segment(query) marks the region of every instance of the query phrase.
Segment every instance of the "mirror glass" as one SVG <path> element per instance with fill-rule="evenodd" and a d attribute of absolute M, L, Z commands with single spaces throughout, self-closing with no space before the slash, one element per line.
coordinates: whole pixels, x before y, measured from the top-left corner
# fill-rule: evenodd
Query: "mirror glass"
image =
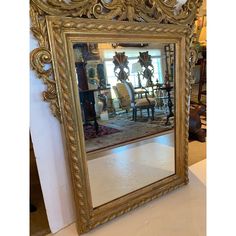
<path fill-rule="evenodd" d="M 174 117 L 175 99 L 175 43 L 120 43 L 114 42 L 110 43 L 75 42 L 73 47 L 76 77 L 80 99 L 81 113 L 81 119 L 83 123 L 83 131 L 92 197 L 93 207 L 97 207 L 158 181 L 175 174 L 175 121 Z"/>

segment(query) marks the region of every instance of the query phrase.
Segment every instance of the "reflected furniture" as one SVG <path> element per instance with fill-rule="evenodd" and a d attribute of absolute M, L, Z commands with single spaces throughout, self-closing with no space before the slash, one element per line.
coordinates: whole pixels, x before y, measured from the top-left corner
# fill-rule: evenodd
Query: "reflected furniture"
<path fill-rule="evenodd" d="M 167 44 L 169 45 L 165 45 L 164 49 L 166 61 L 166 71 L 165 73 L 167 74 L 169 81 L 173 82 L 174 81 L 175 73 L 175 45 L 173 44 Z"/>
<path fill-rule="evenodd" d="M 168 99 L 167 92 L 164 90 L 159 88 L 163 87 L 163 84 L 159 84 L 161 83 L 157 84 L 157 86 L 155 92 L 156 102 L 156 106 L 157 108 L 166 110 L 168 106 Z"/>
<path fill-rule="evenodd" d="M 134 93 L 136 97 L 137 95 L 137 98 L 143 98 L 144 95 L 145 97 L 145 94 L 150 94 L 148 93 L 150 92 L 145 89 L 141 87 L 142 88 L 134 88 Z"/>
<path fill-rule="evenodd" d="M 76 62 L 75 65 L 78 81 L 79 90 L 87 90 L 89 89 L 88 84 L 87 76 L 86 71 L 86 63 L 81 61 L 82 62 Z"/>
<path fill-rule="evenodd" d="M 126 112 L 128 112 L 130 108 L 130 102 L 131 102 L 129 94 L 127 89 L 124 83 L 117 83 L 116 86 L 112 86 L 113 89 L 117 98 L 118 98 L 120 108 L 124 110 L 126 110 Z"/>
<path fill-rule="evenodd" d="M 173 88 L 173 86 L 164 86 L 159 89 L 162 90 L 163 90 L 167 92 L 167 96 L 168 106 L 169 112 L 167 116 L 167 119 L 165 124 L 167 125 L 171 124 L 169 122 L 170 117 L 174 117 L 174 114 L 172 109 L 173 105 L 171 97 L 171 92 Z"/>
<path fill-rule="evenodd" d="M 198 64 L 200 65 L 200 78 L 199 82 L 198 97 L 198 103 L 201 103 L 201 97 L 202 95 L 206 95 L 206 89 L 203 89 L 204 86 L 206 86 L 206 49 L 207 48 L 203 47 L 202 52 L 202 56 L 204 57 L 198 60 Z"/>
<path fill-rule="evenodd" d="M 96 132 L 97 134 L 98 132 L 99 126 L 98 126 L 96 114 L 95 109 L 95 104 L 94 91 L 97 91 L 95 90 L 90 90 L 89 88 L 87 75 L 86 70 L 86 65 L 87 63 L 83 61 L 79 61 L 81 62 L 75 62 L 75 66 L 78 80 L 78 86 L 80 101 L 81 108 L 82 112 L 82 116 L 84 123 L 84 125 L 90 125 L 90 121 L 94 121 L 94 128 Z"/>
<path fill-rule="evenodd" d="M 85 90 L 80 90 L 79 93 L 81 107 L 83 116 L 84 124 L 85 125 L 90 125 L 90 122 L 93 121 L 94 123 L 94 128 L 96 132 L 97 133 L 98 133 L 99 127 L 99 125 L 97 121 L 97 115 L 95 109 L 95 92 L 99 92 L 98 98 L 101 100 L 103 100 L 103 109 L 105 109 L 107 105 L 107 103 L 108 102 L 104 101 L 104 96 L 100 96 L 101 92 L 104 91 L 110 90 L 110 88 L 99 88 L 101 89 Z"/>
<path fill-rule="evenodd" d="M 150 116 L 150 110 L 148 109 L 152 109 L 151 110 L 152 117 L 151 115 L 152 120 L 154 120 L 155 100 L 154 98 L 148 98 L 147 93 L 145 93 L 145 98 L 140 98 L 136 99 L 135 96 L 135 91 L 131 83 L 124 81 L 124 83 L 128 91 L 131 101 L 131 106 L 133 113 L 133 120 L 136 121 L 137 119 L 137 110 L 139 110 L 146 109 L 148 114 L 148 119 Z"/>
<path fill-rule="evenodd" d="M 155 84 L 153 82 L 153 84 L 143 87 L 144 88 L 149 92 L 150 96 L 155 97 L 156 91 L 158 90 L 159 86 L 158 82 L 157 84 Z"/>
<path fill-rule="evenodd" d="M 78 81 L 78 86 L 80 101 L 82 113 L 83 121 L 84 121 L 84 125 L 89 125 L 91 120 L 92 121 L 94 122 L 94 128 L 97 134 L 98 132 L 99 127 L 98 125 L 96 116 L 95 107 L 94 90 L 89 90 L 86 69 L 86 63 L 82 61 L 78 62 L 76 62 L 75 65 Z"/>
<path fill-rule="evenodd" d="M 203 89 L 204 85 L 206 85 L 206 59 L 201 59 L 200 66 L 200 78 L 199 82 L 198 97 L 198 102 L 201 103 L 201 96 L 204 95 L 206 96 L 206 89 Z"/>
<path fill-rule="evenodd" d="M 84 90 L 79 92 L 80 100 L 81 107 L 84 121 L 84 125 L 90 125 L 90 121 L 93 121 L 94 123 L 94 128 L 97 134 L 98 133 L 99 127 L 99 126 L 97 122 L 96 114 L 95 110 L 95 106 L 94 91 L 96 90 Z"/>
<path fill-rule="evenodd" d="M 110 90 L 110 88 L 104 88 L 106 87 L 98 88 L 90 88 L 88 76 L 90 79 L 93 77 L 89 71 L 92 72 L 92 70 L 88 70 L 93 68 L 93 74 L 96 75 L 97 73 L 97 61 L 88 60 L 86 63 L 84 60 L 84 56 L 81 61 L 79 61 L 75 62 L 75 67 L 77 75 L 78 82 L 78 86 L 80 101 L 81 108 L 82 112 L 82 116 L 84 123 L 84 125 L 90 125 L 91 120 L 94 124 L 94 128 L 97 134 L 99 129 L 99 125 L 97 121 L 97 116 L 95 108 L 95 92 L 99 92 L 98 99 L 100 97 L 100 101 L 101 99 L 103 103 L 103 110 L 104 108 L 104 104 L 107 108 L 107 102 L 105 102 L 104 97 L 99 95 L 100 95 L 101 91 Z M 89 44 L 91 47 L 94 51 L 94 44 Z M 87 55 L 86 57 L 88 57 L 87 53 L 85 52 L 83 53 Z M 99 82 L 98 85 L 99 87 Z"/>

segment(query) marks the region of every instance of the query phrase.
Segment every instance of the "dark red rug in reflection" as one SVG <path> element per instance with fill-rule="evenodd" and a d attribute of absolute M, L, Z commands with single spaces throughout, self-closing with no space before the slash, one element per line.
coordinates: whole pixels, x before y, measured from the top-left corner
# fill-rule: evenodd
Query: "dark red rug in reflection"
<path fill-rule="evenodd" d="M 99 124 L 99 129 L 97 135 L 94 127 L 94 125 L 84 125 L 84 132 L 85 140 L 88 140 L 94 138 L 101 137 L 105 135 L 108 135 L 113 134 L 121 131 L 119 130 L 111 127 L 100 125 Z"/>

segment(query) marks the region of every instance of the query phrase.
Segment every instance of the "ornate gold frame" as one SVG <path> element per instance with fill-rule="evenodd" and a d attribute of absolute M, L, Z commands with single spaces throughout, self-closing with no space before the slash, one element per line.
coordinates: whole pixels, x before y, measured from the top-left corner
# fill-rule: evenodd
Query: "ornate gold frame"
<path fill-rule="evenodd" d="M 193 65 L 196 59 L 196 53 L 191 47 L 193 40 L 193 29 L 195 16 L 202 0 L 189 0 L 180 10 L 176 11 L 175 0 L 151 0 L 147 1 L 141 0 L 114 0 L 107 4 L 104 0 L 72 0 L 68 2 L 61 0 L 31 0 L 30 14 L 31 18 L 31 30 L 38 41 L 39 47 L 31 52 L 31 66 L 37 73 L 38 77 L 43 79 L 47 86 L 47 90 L 43 94 L 44 99 L 50 103 L 53 114 L 61 121 L 63 127 L 74 189 L 77 215 L 77 224 L 79 233 L 87 232 L 91 229 L 166 193 L 188 183 L 188 118 L 189 82 Z M 79 97 L 74 74 L 72 43 L 79 40 L 94 42 L 106 42 L 110 41 L 123 42 L 135 42 L 135 40 L 146 42 L 164 42 L 176 43 L 176 114 L 175 142 L 176 146 L 176 174 L 138 190 L 106 204 L 93 209 L 92 205 L 84 143 L 82 138 L 83 130 L 80 114 Z M 44 70 L 45 64 L 52 64 L 52 68 Z"/>

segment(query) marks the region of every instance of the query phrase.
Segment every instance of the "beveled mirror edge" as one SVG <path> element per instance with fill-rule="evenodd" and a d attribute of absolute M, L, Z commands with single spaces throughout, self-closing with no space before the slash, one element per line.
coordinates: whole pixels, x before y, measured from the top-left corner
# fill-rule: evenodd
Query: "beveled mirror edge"
<path fill-rule="evenodd" d="M 179 77 L 184 78 L 179 80 L 180 93 L 178 93 L 179 103 L 177 98 L 178 108 L 180 112 L 179 121 L 181 125 L 176 133 L 176 140 L 181 140 L 185 143 L 178 141 L 175 144 L 179 147 L 176 156 L 179 163 L 177 170 L 177 175 L 171 176 L 161 181 L 130 194 L 96 209 L 91 209 L 91 199 L 88 197 L 89 193 L 89 184 L 87 180 L 82 178 L 87 175 L 87 165 L 84 159 L 79 157 L 83 156 L 84 149 L 79 148 L 83 145 L 79 138 L 81 133 L 75 113 L 77 114 L 75 102 L 71 96 L 73 90 L 71 83 L 68 79 L 71 75 L 68 69 L 70 63 L 65 56 L 67 37 L 70 33 L 77 33 L 84 30 L 81 26 L 77 29 L 69 27 L 68 21 L 72 20 L 75 24 L 81 22 L 81 20 L 66 18 L 48 17 L 47 19 L 52 53 L 55 57 L 54 65 L 55 77 L 58 86 L 59 98 L 63 120 L 62 121 L 64 128 L 71 169 L 75 192 L 75 197 L 77 208 L 77 213 L 78 219 L 77 224 L 79 233 L 86 232 L 95 227 L 129 211 L 169 192 L 187 183 L 188 183 L 187 148 L 187 141 L 186 130 L 188 130 L 188 123 L 185 122 L 188 116 L 188 97 L 189 87 L 188 80 L 189 76 L 188 72 L 189 66 L 187 62 L 189 61 L 189 27 L 182 27 L 182 33 L 178 32 L 175 36 L 171 33 L 173 38 L 179 38 L 179 56 L 180 61 L 179 68 L 180 68 Z M 99 21 L 94 22 L 90 20 L 82 20 L 90 28 L 92 32 L 99 29 Z M 132 27 L 138 23 L 129 23 L 126 33 L 130 32 Z M 167 38 L 168 32 L 166 27 L 163 27 L 164 34 Z M 102 24 L 110 25 L 111 22 L 106 22 L 102 21 Z M 156 26 L 149 24 L 150 28 L 155 29 Z M 145 33 L 149 33 L 147 25 Z M 66 25 L 66 30 L 64 30 L 63 25 Z M 172 31 L 174 27 L 168 27 Z M 160 183 L 165 184 L 161 188 Z M 118 24 L 122 25 L 123 21 Z M 137 192 L 139 196 L 137 198 Z M 182 50 L 183 48 L 187 50 Z M 118 203 L 120 204 L 118 208 Z"/>

